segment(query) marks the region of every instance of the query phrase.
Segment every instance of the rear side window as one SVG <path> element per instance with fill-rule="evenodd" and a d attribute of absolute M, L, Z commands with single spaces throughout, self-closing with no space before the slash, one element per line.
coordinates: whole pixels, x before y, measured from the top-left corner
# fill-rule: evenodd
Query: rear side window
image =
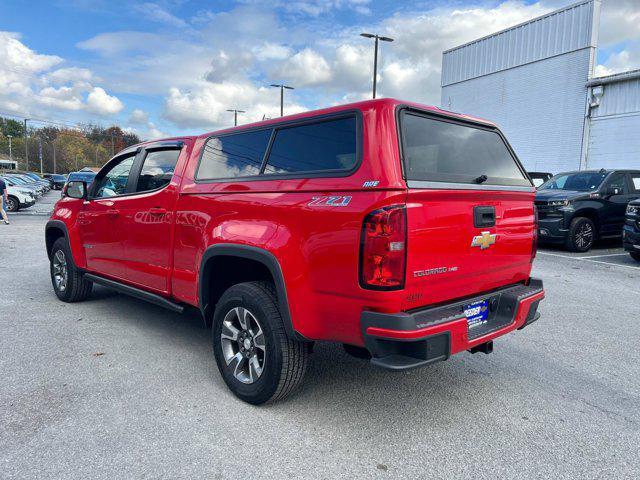
<path fill-rule="evenodd" d="M 349 170 L 355 166 L 357 159 L 357 129 L 355 116 L 284 128 L 277 131 L 268 159 L 264 174 L 281 174 L 305 172 Z"/>
<path fill-rule="evenodd" d="M 634 193 L 640 193 L 640 174 L 635 173 L 631 173 L 633 174 L 630 174 L 631 184 Z"/>
<path fill-rule="evenodd" d="M 401 131 L 405 169 L 407 180 L 476 184 L 515 186 L 531 186 L 530 182 L 518 165 L 500 135 L 492 130 L 460 123 L 446 121 L 404 111 L 401 117 Z M 483 175 L 488 178 L 483 182 L 477 180 Z"/>
<path fill-rule="evenodd" d="M 608 183 L 607 187 L 611 189 L 615 188 L 619 190 L 623 194 L 628 194 L 626 182 L 626 173 L 613 173 L 607 183 Z"/>
<path fill-rule="evenodd" d="M 173 175 L 180 152 L 178 149 L 167 150 L 151 151 L 146 155 L 139 177 L 136 188 L 136 192 L 141 192 L 159 189 L 169 184 Z"/>
<path fill-rule="evenodd" d="M 201 180 L 220 179 L 253 176 L 259 174 L 271 134 L 271 128 L 243 133 L 234 134 L 211 138 L 206 142 L 200 164 L 195 178 Z"/>

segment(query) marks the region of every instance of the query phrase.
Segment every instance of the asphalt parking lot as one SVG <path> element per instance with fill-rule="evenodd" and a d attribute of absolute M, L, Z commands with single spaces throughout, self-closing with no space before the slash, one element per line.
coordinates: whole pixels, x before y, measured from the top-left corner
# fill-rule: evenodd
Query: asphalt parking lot
<path fill-rule="evenodd" d="M 58 302 L 51 288 L 43 243 L 44 215 L 13 215 L 11 226 L 0 225 L 0 372 L 0 477 L 5 478 L 416 478 L 637 478 L 640 474 L 640 335 L 638 307 L 640 300 L 640 267 L 612 244 L 579 256 L 556 249 L 543 249 L 534 263 L 534 275 L 544 278 L 548 298 L 541 304 L 542 319 L 528 328 L 496 341 L 493 355 L 463 354 L 423 369 L 402 373 L 385 372 L 344 354 L 340 345 L 318 344 L 302 391 L 285 402 L 257 408 L 238 401 L 227 389 L 214 366 L 209 335 L 196 314 L 182 316 L 96 286 L 92 299 L 75 305 Z"/>

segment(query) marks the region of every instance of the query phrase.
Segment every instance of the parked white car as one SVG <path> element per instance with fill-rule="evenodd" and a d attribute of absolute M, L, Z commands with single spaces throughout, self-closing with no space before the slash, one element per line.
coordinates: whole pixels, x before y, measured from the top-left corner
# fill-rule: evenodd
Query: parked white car
<path fill-rule="evenodd" d="M 4 205 L 7 212 L 15 212 L 22 208 L 27 208 L 31 206 L 36 202 L 32 191 L 27 188 L 7 185 L 8 198 Z"/>

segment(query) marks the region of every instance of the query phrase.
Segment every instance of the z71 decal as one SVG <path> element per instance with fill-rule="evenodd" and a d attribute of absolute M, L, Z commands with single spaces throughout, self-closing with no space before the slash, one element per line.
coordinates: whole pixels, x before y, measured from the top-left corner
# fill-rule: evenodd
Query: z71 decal
<path fill-rule="evenodd" d="M 322 196 L 318 197 L 312 197 L 312 200 L 308 204 L 308 206 L 327 207 L 346 207 L 350 202 L 352 198 L 351 196 Z"/>

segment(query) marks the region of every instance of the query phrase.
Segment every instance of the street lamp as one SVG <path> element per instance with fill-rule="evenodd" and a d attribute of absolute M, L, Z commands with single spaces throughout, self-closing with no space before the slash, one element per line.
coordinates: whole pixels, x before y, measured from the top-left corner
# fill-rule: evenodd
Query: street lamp
<path fill-rule="evenodd" d="M 7 135 L 7 136 L 9 140 L 9 153 L 10 161 L 12 161 L 12 135 Z"/>
<path fill-rule="evenodd" d="M 283 109 L 284 93 L 284 89 L 289 89 L 293 91 L 294 87 L 283 85 L 285 84 L 272 84 L 269 86 L 273 87 L 280 88 L 280 115 L 282 118 L 283 114 Z"/>
<path fill-rule="evenodd" d="M 25 158 L 26 170 L 29 171 L 29 165 L 28 144 L 28 137 L 27 124 L 28 118 L 24 118 L 24 128 L 25 148 Z"/>
<path fill-rule="evenodd" d="M 242 110 L 232 109 L 228 109 L 227 112 L 233 112 L 234 114 L 234 126 L 237 126 L 237 114 L 240 113 L 246 113 L 246 112 Z"/>
<path fill-rule="evenodd" d="M 378 49 L 379 41 L 393 42 L 395 40 L 392 38 L 375 34 L 365 33 L 361 33 L 360 36 L 367 38 L 375 38 L 374 57 L 373 84 L 373 98 L 376 99 L 377 70 L 378 56 Z"/>

